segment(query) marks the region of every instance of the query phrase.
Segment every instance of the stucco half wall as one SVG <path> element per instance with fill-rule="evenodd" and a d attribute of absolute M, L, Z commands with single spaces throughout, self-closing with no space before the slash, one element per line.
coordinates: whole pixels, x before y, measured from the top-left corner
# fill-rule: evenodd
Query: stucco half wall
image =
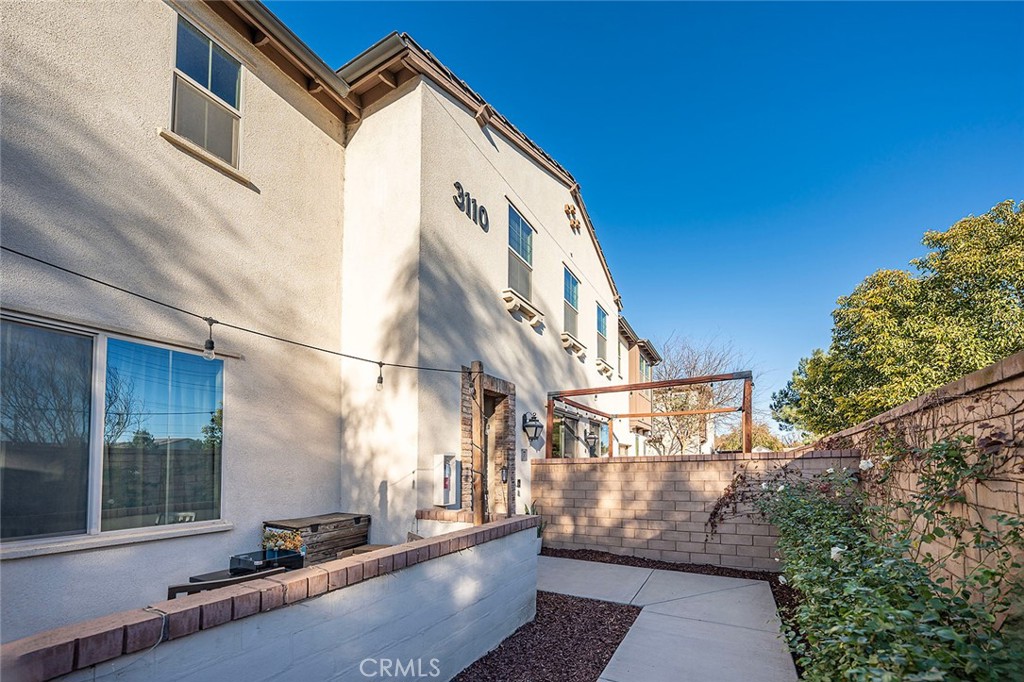
<path fill-rule="evenodd" d="M 209 680 L 363 680 L 384 677 L 382 666 L 416 671 L 399 677 L 449 680 L 536 616 L 537 517 L 518 517 L 312 567 L 152 605 L 149 610 L 120 613 L 5 644 L 1 650 L 4 682 L 40 682 L 73 671 L 65 680 L 92 680 L 205 682 Z"/>

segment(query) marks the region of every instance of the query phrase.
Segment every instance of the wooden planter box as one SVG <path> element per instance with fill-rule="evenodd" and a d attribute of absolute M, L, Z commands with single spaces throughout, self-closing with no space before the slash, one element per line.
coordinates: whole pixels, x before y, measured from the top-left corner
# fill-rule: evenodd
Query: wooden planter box
<path fill-rule="evenodd" d="M 323 515 L 292 519 L 264 521 L 264 529 L 298 531 L 302 536 L 306 549 L 306 557 L 305 566 L 335 559 L 339 552 L 368 544 L 371 516 L 365 515 L 342 513 L 332 513 Z"/>

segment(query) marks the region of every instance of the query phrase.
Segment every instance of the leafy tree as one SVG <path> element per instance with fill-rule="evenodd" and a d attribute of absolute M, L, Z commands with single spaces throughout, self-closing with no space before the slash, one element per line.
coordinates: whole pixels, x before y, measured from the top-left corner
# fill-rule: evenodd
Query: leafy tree
<path fill-rule="evenodd" d="M 763 447 L 775 452 L 781 451 L 788 447 L 786 443 L 772 432 L 767 423 L 755 421 L 752 428 L 752 444 L 753 448 Z M 719 451 L 742 451 L 742 426 L 737 426 L 724 435 L 717 437 L 716 446 Z"/>
<path fill-rule="evenodd" d="M 223 406 L 221 405 L 211 414 L 211 418 L 209 424 L 202 426 L 201 430 L 204 435 L 203 445 L 211 450 L 216 450 L 221 446 L 223 429 Z"/>
<path fill-rule="evenodd" d="M 838 431 L 863 421 L 998 360 L 1024 349 L 1024 203 L 1006 200 L 981 216 L 964 218 L 944 232 L 926 231 L 922 243 L 931 251 L 910 263 L 917 271 L 879 270 L 865 279 L 851 294 L 837 301 L 831 345 L 827 352 L 816 350 L 810 358 L 803 358 L 786 387 L 772 396 L 772 416 L 781 423 L 822 434 Z"/>

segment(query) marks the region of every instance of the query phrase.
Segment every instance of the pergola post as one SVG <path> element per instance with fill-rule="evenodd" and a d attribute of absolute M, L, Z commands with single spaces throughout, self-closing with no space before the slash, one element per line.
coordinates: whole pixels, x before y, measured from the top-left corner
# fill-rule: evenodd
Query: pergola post
<path fill-rule="evenodd" d="M 744 379 L 743 387 L 742 410 L 742 449 L 744 453 L 752 453 L 752 432 L 753 426 L 752 403 L 752 379 Z"/>
<path fill-rule="evenodd" d="M 549 398 L 547 402 L 546 413 L 545 453 L 545 459 L 552 459 L 553 451 L 554 414 L 554 400 Z"/>

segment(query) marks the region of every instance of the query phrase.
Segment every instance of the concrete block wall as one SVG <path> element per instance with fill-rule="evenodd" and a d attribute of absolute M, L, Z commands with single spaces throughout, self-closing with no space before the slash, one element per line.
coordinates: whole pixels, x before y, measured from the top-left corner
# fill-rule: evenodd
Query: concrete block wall
<path fill-rule="evenodd" d="M 448 680 L 535 617 L 537 557 L 535 529 L 540 519 L 520 516 L 233 586 L 204 592 L 50 631 L 2 645 L 3 682 L 30 682 L 50 679 L 89 680 L 204 682 L 208 680 L 360 680 L 393 677 L 399 663 L 408 677 Z"/>
<path fill-rule="evenodd" d="M 706 525 L 710 512 L 738 471 L 764 472 L 783 467 L 796 468 L 809 477 L 831 467 L 856 467 L 860 457 L 854 450 L 814 451 L 796 457 L 789 453 L 728 454 L 689 456 L 534 460 L 534 494 L 547 525 L 543 537 L 544 546 L 567 549 L 589 549 L 656 560 L 777 571 L 780 563 L 774 561 L 776 530 L 745 511 L 721 524 L 710 539 Z"/>
<path fill-rule="evenodd" d="M 898 441 L 908 448 L 925 449 L 939 441 L 957 436 L 971 436 L 975 441 L 996 436 L 1006 444 L 1002 451 L 1002 464 L 983 481 L 966 485 L 964 502 L 947 506 L 946 511 L 971 523 L 981 522 L 991 529 L 998 530 L 992 516 L 999 514 L 1020 517 L 1024 509 L 1024 351 L 1004 359 L 860 424 L 821 440 L 813 447 L 824 448 L 856 448 L 865 456 L 877 460 L 887 453 L 885 441 Z M 918 464 L 909 460 L 901 465 L 886 485 L 874 485 L 868 480 L 867 489 L 877 502 L 884 494 L 905 500 L 918 489 Z M 981 552 L 970 549 L 962 556 L 945 560 L 945 578 L 962 578 L 976 568 L 983 559 Z M 938 556 L 949 556 L 951 539 L 948 535 L 922 547 L 922 552 Z"/>

